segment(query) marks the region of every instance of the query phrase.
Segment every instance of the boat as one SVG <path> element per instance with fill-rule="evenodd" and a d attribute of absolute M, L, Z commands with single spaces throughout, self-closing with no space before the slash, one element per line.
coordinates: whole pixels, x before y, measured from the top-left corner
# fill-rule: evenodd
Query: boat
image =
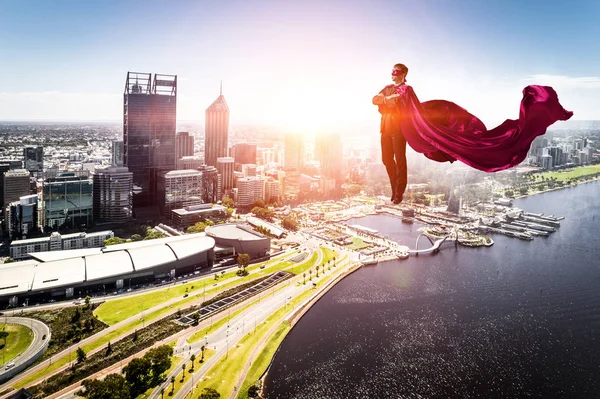
<path fill-rule="evenodd" d="M 361 262 L 363 266 L 373 266 L 378 264 L 379 260 L 376 258 L 369 258 L 371 259 L 366 259 L 362 261 Z"/>

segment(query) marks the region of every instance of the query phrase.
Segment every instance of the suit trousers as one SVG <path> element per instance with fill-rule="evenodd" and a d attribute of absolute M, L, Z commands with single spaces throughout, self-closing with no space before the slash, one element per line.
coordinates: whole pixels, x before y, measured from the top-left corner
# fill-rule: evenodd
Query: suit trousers
<path fill-rule="evenodd" d="M 402 134 L 396 135 L 387 135 L 381 134 L 381 142 L 382 160 L 388 174 L 394 197 L 398 195 L 403 195 L 407 185 L 407 172 L 406 149 L 406 140 Z"/>

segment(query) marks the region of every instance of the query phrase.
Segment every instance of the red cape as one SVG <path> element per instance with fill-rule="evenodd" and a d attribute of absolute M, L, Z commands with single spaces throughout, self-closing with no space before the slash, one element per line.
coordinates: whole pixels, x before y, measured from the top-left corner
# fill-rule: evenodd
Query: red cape
<path fill-rule="evenodd" d="M 544 134 L 549 126 L 559 120 L 568 120 L 574 113 L 566 110 L 560 104 L 556 93 L 551 87 L 531 85 L 524 88 L 518 120 L 507 120 L 496 128 L 488 130 L 482 121 L 455 103 L 443 100 L 436 100 L 420 103 L 411 86 L 403 85 L 397 87 L 397 92 L 402 95 L 399 106 L 402 117 L 402 131 L 409 145 L 416 151 L 435 161 L 441 162 L 458 160 L 476 169 L 488 172 L 494 172 L 510 168 L 522 162 L 526 157 L 532 142 L 536 137 Z"/>

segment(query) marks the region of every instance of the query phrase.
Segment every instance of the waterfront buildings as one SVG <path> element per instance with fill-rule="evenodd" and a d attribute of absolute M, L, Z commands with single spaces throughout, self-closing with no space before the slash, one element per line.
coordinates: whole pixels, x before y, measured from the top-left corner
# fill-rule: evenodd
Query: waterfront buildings
<path fill-rule="evenodd" d="M 176 137 L 176 161 L 183 157 L 190 156 L 194 156 L 194 137 L 190 136 L 189 132 L 177 132 Z"/>
<path fill-rule="evenodd" d="M 158 179 L 158 192 L 160 196 L 160 200 L 159 204 L 162 214 L 171 217 L 171 210 L 202 204 L 202 191 L 203 187 L 202 180 L 202 172 L 195 170 L 173 170 L 175 171 L 164 172 L 160 173 Z"/>
<path fill-rule="evenodd" d="M 222 188 L 225 193 L 233 188 L 234 157 L 217 157 L 217 163 L 216 167 L 218 172 L 221 176 L 222 184 Z"/>
<path fill-rule="evenodd" d="M 60 173 L 56 176 L 46 175 L 42 185 L 43 213 L 43 226 L 51 230 L 57 230 L 63 227 L 86 227 L 91 225 L 93 218 L 93 198 L 92 181 L 89 176 L 88 170 L 79 173 L 69 172 Z"/>
<path fill-rule="evenodd" d="M 40 252 L 55 251 L 89 248 L 95 248 L 104 247 L 104 240 L 115 237 L 113 231 L 102 231 L 93 233 L 78 233 L 61 235 L 60 233 L 54 232 L 48 237 L 37 238 L 13 241 L 10 246 L 10 255 L 13 259 L 18 260 L 26 259 L 32 257 L 28 254 Z"/>
<path fill-rule="evenodd" d="M 175 149 L 177 86 L 177 75 L 154 75 L 152 80 L 152 74 L 128 72 L 124 95 L 123 139 L 124 143 L 124 164 L 133 174 L 134 193 L 133 202 L 134 208 L 152 206 L 157 205 L 158 199 L 156 193 L 156 177 L 158 172 L 173 170 L 176 164 Z"/>
<path fill-rule="evenodd" d="M 229 109 L 221 90 L 219 97 L 206 109 L 205 116 L 205 163 L 209 166 L 217 167 L 217 158 L 227 156 L 228 144 L 229 120 Z"/>
<path fill-rule="evenodd" d="M 93 219 L 96 224 L 111 223 L 125 223 L 132 219 L 132 210 L 133 202 L 132 198 L 133 182 L 133 174 L 125 167 L 112 166 L 105 168 L 96 168 L 93 177 Z"/>

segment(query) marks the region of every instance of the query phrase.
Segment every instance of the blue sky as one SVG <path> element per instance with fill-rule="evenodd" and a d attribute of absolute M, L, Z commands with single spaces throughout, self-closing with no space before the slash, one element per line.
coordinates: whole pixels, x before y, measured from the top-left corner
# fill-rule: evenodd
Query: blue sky
<path fill-rule="evenodd" d="M 369 100 L 388 81 L 391 65 L 401 61 L 410 67 L 408 78 L 422 101 L 439 97 L 459 103 L 489 124 L 516 117 L 522 88 L 530 83 L 554 85 L 564 106 L 575 111 L 575 119 L 600 119 L 600 1 L 575 0 L 570 2 L 493 0 L 335 1 L 120 1 L 0 1 L 0 120 L 121 120 L 122 94 L 127 70 L 179 75 L 178 120 L 203 120 L 205 108 L 218 96 L 220 78 L 224 80 L 224 93 L 232 111 L 232 123 L 276 123 L 291 129 L 337 125 L 377 125 L 377 117 Z"/>

